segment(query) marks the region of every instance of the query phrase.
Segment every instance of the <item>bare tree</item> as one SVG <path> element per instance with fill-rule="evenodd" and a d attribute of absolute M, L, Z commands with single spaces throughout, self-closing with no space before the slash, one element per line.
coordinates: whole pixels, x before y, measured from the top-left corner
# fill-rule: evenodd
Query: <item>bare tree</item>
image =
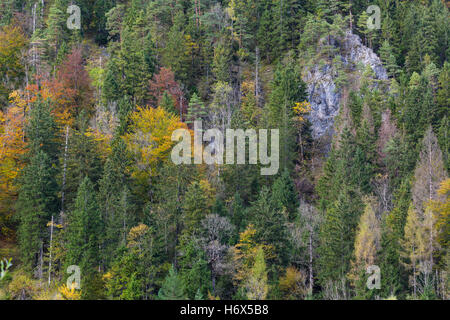
<path fill-rule="evenodd" d="M 223 274 L 227 269 L 226 257 L 229 250 L 229 245 L 226 244 L 233 231 L 234 227 L 227 218 L 214 214 L 210 214 L 202 221 L 202 225 L 205 230 L 205 237 L 201 241 L 206 254 L 208 263 L 211 268 L 211 272 L 213 291 L 214 293 L 217 276 Z"/>
<path fill-rule="evenodd" d="M 423 216 L 425 206 L 429 201 L 437 199 L 437 191 L 441 182 L 448 177 L 445 170 L 441 151 L 439 147 L 437 139 L 433 132 L 431 125 L 426 133 L 422 143 L 422 149 L 420 153 L 419 160 L 415 170 L 415 178 L 412 190 L 413 203 L 420 214 Z"/>

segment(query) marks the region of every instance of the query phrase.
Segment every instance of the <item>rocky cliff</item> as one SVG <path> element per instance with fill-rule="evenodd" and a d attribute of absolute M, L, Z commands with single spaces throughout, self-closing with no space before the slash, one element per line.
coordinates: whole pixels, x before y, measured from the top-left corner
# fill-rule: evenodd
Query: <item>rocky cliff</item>
<path fill-rule="evenodd" d="M 307 83 L 307 87 L 312 110 L 310 114 L 309 119 L 312 124 L 313 137 L 317 139 L 327 133 L 331 134 L 333 131 L 334 118 L 338 115 L 343 95 L 343 88 L 338 88 L 336 84 L 336 69 L 332 62 L 325 62 L 325 64 L 315 64 L 314 67 L 307 69 L 303 76 L 303 80 Z M 372 68 L 375 78 L 379 80 L 387 80 L 388 77 L 380 59 L 372 50 L 364 45 L 359 37 L 348 31 L 342 39 L 331 39 L 330 43 L 336 53 L 336 56 L 340 55 L 342 64 L 348 77 L 353 79 L 353 83 L 358 80 L 358 75 L 357 71 L 368 66 Z"/>

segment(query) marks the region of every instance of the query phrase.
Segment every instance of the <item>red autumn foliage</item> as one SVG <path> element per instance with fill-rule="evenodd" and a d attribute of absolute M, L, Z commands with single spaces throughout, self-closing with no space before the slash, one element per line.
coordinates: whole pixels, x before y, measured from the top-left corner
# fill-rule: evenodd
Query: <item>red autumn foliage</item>
<path fill-rule="evenodd" d="M 72 52 L 68 55 L 59 68 L 56 79 L 65 88 L 65 92 L 69 95 L 66 98 L 71 101 L 72 107 L 71 113 L 77 114 L 82 110 L 92 111 L 93 103 L 93 92 L 89 75 L 85 68 L 81 48 L 74 48 Z"/>
<path fill-rule="evenodd" d="M 149 104 L 156 108 L 160 103 L 163 96 L 164 92 L 168 92 L 172 97 L 176 103 L 176 107 L 180 112 L 180 105 L 181 107 L 181 112 L 185 114 L 187 107 L 186 100 L 181 89 L 180 85 L 175 81 L 175 77 L 173 71 L 169 68 L 161 68 L 158 74 L 155 74 L 149 84 L 149 92 L 152 98 Z"/>

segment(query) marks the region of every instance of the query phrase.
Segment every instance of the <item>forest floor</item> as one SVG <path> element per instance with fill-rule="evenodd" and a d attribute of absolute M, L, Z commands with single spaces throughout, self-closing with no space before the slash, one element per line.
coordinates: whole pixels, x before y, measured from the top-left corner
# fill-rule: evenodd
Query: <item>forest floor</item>
<path fill-rule="evenodd" d="M 19 257 L 19 252 L 17 246 L 13 243 L 0 240 L 0 260 L 4 258 L 8 258 L 6 259 L 12 258 L 12 259 L 17 261 L 17 260 Z"/>

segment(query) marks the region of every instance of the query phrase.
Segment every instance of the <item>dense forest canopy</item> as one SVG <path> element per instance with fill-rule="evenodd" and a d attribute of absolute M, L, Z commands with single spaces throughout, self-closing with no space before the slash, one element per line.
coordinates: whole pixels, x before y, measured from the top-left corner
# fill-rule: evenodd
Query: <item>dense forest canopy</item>
<path fill-rule="evenodd" d="M 0 299 L 118 299 L 122 300 L 233 299 L 265 300 L 342 299 L 449 299 L 450 127 L 449 2 L 442 0 L 96 0 L 2 0 L 0 4 L 0 275 Z M 191 149 L 191 139 L 197 132 L 211 139 L 192 141 L 192 154 L 175 164 L 172 150 L 179 147 L 173 133 L 182 132 L 188 141 L 183 150 Z M 231 145 L 226 135 L 232 129 L 250 134 L 248 139 Z M 218 155 L 223 150 L 226 161 L 204 162 L 199 147 Z M 252 158 L 252 131 L 257 135 L 259 157 Z M 262 174 L 270 162 L 276 154 L 277 166 L 273 173 Z M 229 161 L 236 150 L 237 163 Z"/>

